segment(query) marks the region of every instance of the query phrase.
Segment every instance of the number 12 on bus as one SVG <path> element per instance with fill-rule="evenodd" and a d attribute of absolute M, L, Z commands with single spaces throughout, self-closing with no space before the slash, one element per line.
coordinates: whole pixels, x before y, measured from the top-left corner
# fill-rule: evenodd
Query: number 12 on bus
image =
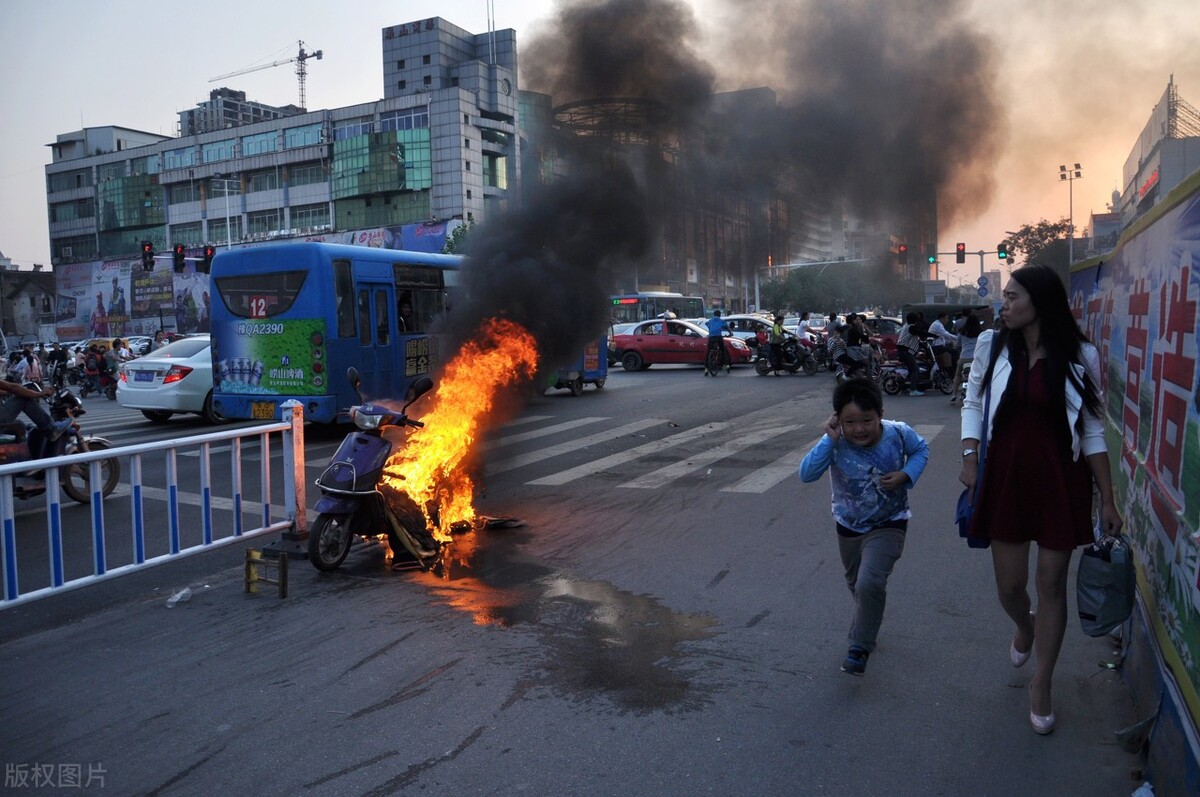
<path fill-rule="evenodd" d="M 347 409 L 359 399 L 344 373 L 351 365 L 359 371 L 365 398 L 403 398 L 414 378 L 431 373 L 438 360 L 437 338 L 428 331 L 448 306 L 447 293 L 454 284 L 462 259 L 457 256 L 319 243 L 291 243 L 227 251 L 216 255 L 211 268 L 214 407 L 225 419 L 278 419 L 280 404 L 293 399 L 303 403 L 305 420 L 326 423 L 347 419 Z"/>

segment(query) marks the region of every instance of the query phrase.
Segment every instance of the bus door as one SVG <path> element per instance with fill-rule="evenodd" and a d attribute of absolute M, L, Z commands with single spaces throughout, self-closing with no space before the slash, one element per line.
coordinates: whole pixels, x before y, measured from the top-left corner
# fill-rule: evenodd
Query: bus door
<path fill-rule="evenodd" d="M 386 282 L 369 282 L 360 279 L 358 283 L 357 302 L 362 390 L 365 398 L 380 398 L 397 397 L 399 393 L 395 370 L 396 348 L 395 296 L 393 284 Z"/>

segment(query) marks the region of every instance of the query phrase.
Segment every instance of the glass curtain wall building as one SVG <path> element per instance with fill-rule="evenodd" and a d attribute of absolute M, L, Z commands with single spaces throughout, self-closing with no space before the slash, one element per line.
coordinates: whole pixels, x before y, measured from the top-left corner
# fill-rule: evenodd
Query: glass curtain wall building
<path fill-rule="evenodd" d="M 379 101 L 310 113 L 288 106 L 288 115 L 171 138 L 116 127 L 90 128 L 59 136 L 45 172 L 52 262 L 60 264 L 138 257 L 141 241 L 150 241 L 160 254 L 182 242 L 192 256 L 204 243 L 246 245 L 279 238 L 306 237 L 455 219 L 478 222 L 509 201 L 508 186 L 518 184 L 516 54 L 515 32 L 510 29 L 474 35 L 437 17 L 383 28 L 381 35 L 385 96 Z"/>

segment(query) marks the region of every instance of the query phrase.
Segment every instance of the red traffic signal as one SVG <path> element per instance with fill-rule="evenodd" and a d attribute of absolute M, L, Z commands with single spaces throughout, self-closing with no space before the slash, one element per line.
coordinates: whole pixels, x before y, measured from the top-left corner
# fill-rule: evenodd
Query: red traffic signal
<path fill-rule="evenodd" d="M 956 263 L 961 264 L 965 263 L 966 250 L 965 249 L 965 243 L 960 242 L 956 244 Z"/>
<path fill-rule="evenodd" d="M 907 264 L 908 260 L 908 244 L 901 243 L 898 247 L 898 259 L 901 264 Z"/>
<path fill-rule="evenodd" d="M 149 271 L 154 269 L 154 256 L 153 243 L 150 241 L 141 241 L 141 260 L 143 269 Z"/>
<path fill-rule="evenodd" d="M 215 256 L 216 250 L 214 246 L 210 244 L 206 244 L 203 248 L 203 255 L 200 261 L 196 265 L 197 272 L 202 273 L 209 273 L 213 257 Z"/>
<path fill-rule="evenodd" d="M 185 246 L 181 243 L 176 243 L 173 249 L 173 264 L 176 272 L 181 272 L 185 269 L 186 263 L 186 251 Z"/>

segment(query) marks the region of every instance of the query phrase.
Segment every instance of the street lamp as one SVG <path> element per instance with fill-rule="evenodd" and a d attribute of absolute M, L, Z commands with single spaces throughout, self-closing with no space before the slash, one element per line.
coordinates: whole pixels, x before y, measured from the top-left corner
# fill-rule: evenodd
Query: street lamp
<path fill-rule="evenodd" d="M 225 196 L 226 226 L 227 240 L 227 250 L 231 248 L 231 239 L 229 193 L 231 183 L 240 188 L 240 179 L 212 177 L 211 182 L 216 189 L 218 182 Z"/>
<path fill-rule="evenodd" d="M 1060 181 L 1067 181 L 1069 185 L 1069 222 L 1068 227 L 1069 237 L 1068 241 L 1069 245 L 1068 265 L 1073 264 L 1073 240 L 1074 236 L 1073 219 L 1073 181 L 1082 177 L 1080 163 L 1074 163 L 1073 169 L 1068 169 L 1067 165 L 1060 165 L 1060 171 L 1059 173 Z"/>

